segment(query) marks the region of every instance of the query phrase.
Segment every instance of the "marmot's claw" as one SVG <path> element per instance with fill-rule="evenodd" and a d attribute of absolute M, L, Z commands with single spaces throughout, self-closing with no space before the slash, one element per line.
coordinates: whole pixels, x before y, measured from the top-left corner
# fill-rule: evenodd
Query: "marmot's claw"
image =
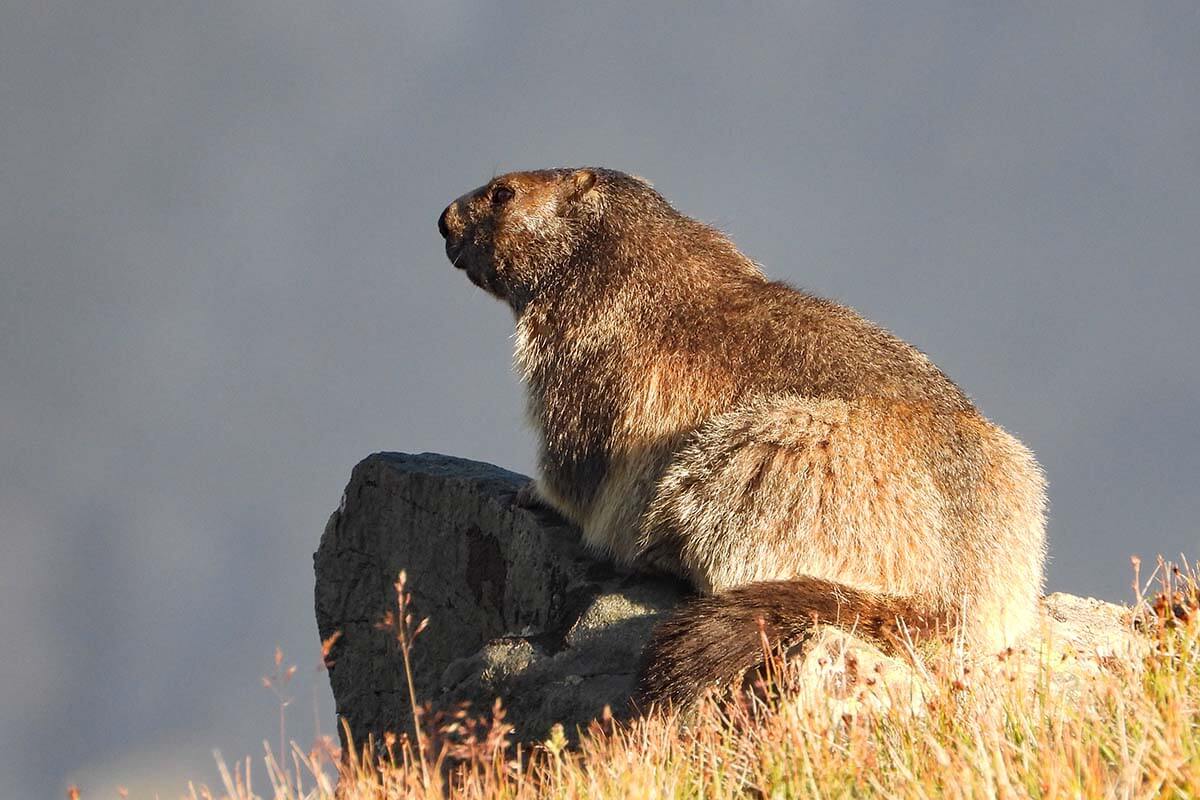
<path fill-rule="evenodd" d="M 513 496 L 511 502 L 511 507 L 523 509 L 533 513 L 549 522 L 562 523 L 566 521 L 559 510 L 546 501 L 538 492 L 536 482 L 530 481 L 522 486 Z"/>
<path fill-rule="evenodd" d="M 538 494 L 536 484 L 533 480 L 521 486 L 512 499 L 512 506 L 533 510 L 539 510 L 549 508 Z"/>

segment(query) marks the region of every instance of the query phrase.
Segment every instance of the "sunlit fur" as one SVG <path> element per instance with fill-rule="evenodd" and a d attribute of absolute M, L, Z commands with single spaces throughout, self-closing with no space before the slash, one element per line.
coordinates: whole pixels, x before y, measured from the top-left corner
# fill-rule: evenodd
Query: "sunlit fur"
<path fill-rule="evenodd" d="M 770 280 L 720 232 L 678 213 L 643 180 L 600 168 L 506 174 L 455 201 L 446 211 L 447 254 L 474 282 L 511 305 L 517 321 L 516 365 L 528 388 L 529 416 L 541 440 L 538 486 L 540 497 L 581 526 L 586 541 L 621 562 L 678 573 L 706 596 L 684 607 L 655 634 L 641 680 L 645 701 L 685 702 L 708 683 L 730 682 L 753 665 L 760 617 L 771 635 L 794 639 L 816 618 L 882 630 L 900 620 L 916 631 L 952 625 L 972 648 L 1001 650 L 1032 624 L 1042 583 L 1044 555 L 1044 481 L 1032 455 L 1020 442 L 981 416 L 969 400 L 925 355 L 847 308 Z M 510 201 L 494 202 L 496 185 L 514 191 Z"/>

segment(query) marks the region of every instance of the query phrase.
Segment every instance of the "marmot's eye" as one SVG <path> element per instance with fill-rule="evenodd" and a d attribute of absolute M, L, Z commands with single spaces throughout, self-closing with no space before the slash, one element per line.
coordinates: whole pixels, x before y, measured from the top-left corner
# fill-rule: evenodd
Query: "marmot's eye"
<path fill-rule="evenodd" d="M 491 201 L 494 206 L 499 206 L 504 204 L 511 200 L 515 194 L 514 190 L 507 186 L 501 185 L 494 187 L 491 193 Z"/>

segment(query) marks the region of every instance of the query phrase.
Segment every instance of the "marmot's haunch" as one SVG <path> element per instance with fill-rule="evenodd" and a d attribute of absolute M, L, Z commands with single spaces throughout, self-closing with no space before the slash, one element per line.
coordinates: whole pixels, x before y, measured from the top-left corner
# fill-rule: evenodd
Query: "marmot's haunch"
<path fill-rule="evenodd" d="M 686 703 L 707 685 L 733 686 L 762 660 L 758 619 L 776 641 L 797 641 L 817 618 L 888 639 L 900 624 L 913 635 L 952 628 L 976 649 L 1000 650 L 1032 625 L 1043 578 L 1045 485 L 1037 463 L 1023 444 L 983 417 L 966 397 L 924 354 L 845 307 L 770 280 L 721 233 L 676 211 L 643 180 L 606 169 L 559 169 L 502 175 L 451 203 L 438 221 L 449 258 L 473 283 L 508 303 L 517 318 L 516 364 L 528 387 L 529 415 L 541 439 L 537 494 L 580 527 L 587 542 L 622 562 L 665 570 L 686 578 L 702 594 L 659 626 L 647 650 L 639 688 L 644 701 Z"/>

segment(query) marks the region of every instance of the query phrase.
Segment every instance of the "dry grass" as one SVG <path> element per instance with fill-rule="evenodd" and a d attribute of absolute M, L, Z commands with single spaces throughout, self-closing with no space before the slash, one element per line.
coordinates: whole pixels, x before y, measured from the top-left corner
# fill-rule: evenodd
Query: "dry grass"
<path fill-rule="evenodd" d="M 420 714 L 419 731 L 392 737 L 376 746 L 377 756 L 342 754 L 328 742 L 307 752 L 294 745 L 284 766 L 268 751 L 263 771 L 247 759 L 230 770 L 222 764 L 223 788 L 189 787 L 191 798 L 367 799 L 443 797 L 488 798 L 896 797 L 1179 798 L 1200 796 L 1200 600 L 1195 571 L 1160 570 L 1159 591 L 1138 605 L 1143 629 L 1152 646 L 1140 672 L 1097 675 L 1083 695 L 1068 698 L 1049 690 L 1054 664 L 1038 664 L 1036 680 L 965 681 L 962 669 L 944 668 L 923 704 L 897 703 L 887 712 L 845 714 L 841 706 L 814 697 L 802 702 L 790 693 L 765 693 L 723 706 L 707 701 L 687 724 L 655 717 L 620 726 L 609 719 L 596 721 L 573 748 L 558 729 L 542 745 L 523 749 L 510 744 L 499 704 L 485 720 L 471 719 L 464 711 L 448 717 Z M 406 613 L 403 583 L 398 614 L 390 621 L 409 648 L 419 627 Z"/>

